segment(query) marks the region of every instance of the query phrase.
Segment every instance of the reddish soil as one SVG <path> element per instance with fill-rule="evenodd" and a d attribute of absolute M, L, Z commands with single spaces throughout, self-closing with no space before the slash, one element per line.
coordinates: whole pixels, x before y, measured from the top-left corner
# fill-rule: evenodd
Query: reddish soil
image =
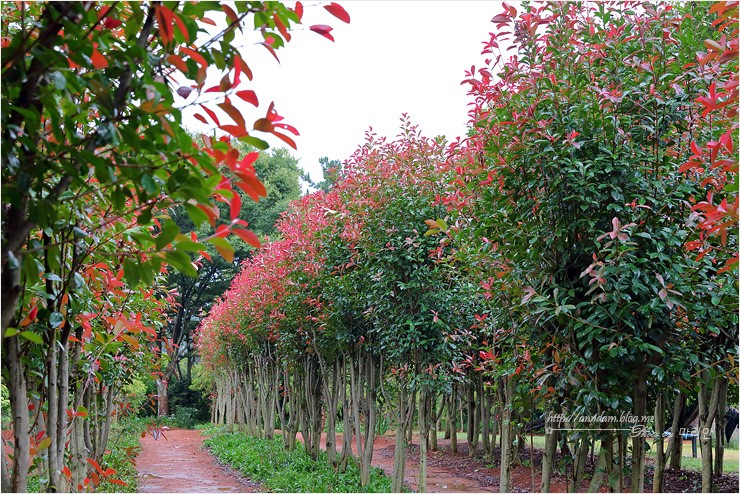
<path fill-rule="evenodd" d="M 141 440 L 142 449 L 136 460 L 139 477 L 139 492 L 177 492 L 181 493 L 196 492 L 260 492 L 259 485 L 243 479 L 235 472 L 217 463 L 202 445 L 204 438 L 197 430 L 171 429 L 165 432 L 165 437 L 161 436 L 156 440 L 149 434 Z"/>

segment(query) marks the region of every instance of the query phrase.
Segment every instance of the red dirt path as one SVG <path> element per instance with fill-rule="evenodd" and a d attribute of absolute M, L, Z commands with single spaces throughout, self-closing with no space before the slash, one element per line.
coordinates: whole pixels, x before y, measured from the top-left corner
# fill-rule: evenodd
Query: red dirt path
<path fill-rule="evenodd" d="M 156 441 L 150 434 L 141 440 L 142 449 L 136 460 L 139 477 L 139 492 L 183 492 L 260 492 L 259 485 L 243 479 L 235 472 L 217 463 L 202 445 L 204 438 L 197 430 L 171 429 L 166 431 L 166 439 L 160 436 Z"/>

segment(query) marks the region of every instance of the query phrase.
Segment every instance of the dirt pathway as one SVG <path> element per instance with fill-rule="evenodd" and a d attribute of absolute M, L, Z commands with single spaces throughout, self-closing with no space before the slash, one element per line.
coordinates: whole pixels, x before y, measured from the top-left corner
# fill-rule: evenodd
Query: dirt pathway
<path fill-rule="evenodd" d="M 141 440 L 142 449 L 136 461 L 139 474 L 139 492 L 163 492 L 178 493 L 201 492 L 260 492 L 259 485 L 240 478 L 236 472 L 218 464 L 215 459 L 202 446 L 204 438 L 197 430 L 172 429 L 165 431 L 166 439 L 160 436 L 156 441 L 150 434 Z"/>

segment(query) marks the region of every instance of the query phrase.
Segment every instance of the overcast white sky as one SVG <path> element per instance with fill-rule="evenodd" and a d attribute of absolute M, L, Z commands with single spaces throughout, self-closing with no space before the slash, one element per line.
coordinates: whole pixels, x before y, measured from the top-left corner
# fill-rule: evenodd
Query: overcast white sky
<path fill-rule="evenodd" d="M 295 139 L 299 150 L 292 152 L 315 180 L 320 178 L 319 157 L 344 160 L 363 142 L 366 129 L 370 127 L 380 135 L 392 137 L 398 133 L 400 115 L 407 112 L 427 137 L 444 135 L 451 139 L 465 134 L 467 118 L 467 87 L 460 84 L 465 70 L 482 64 L 481 50 L 492 29 L 491 18 L 503 9 L 498 1 L 352 1 L 339 1 L 352 18 L 349 25 L 332 16 L 317 4 L 305 3 L 304 30 L 293 33 L 293 40 L 277 52 L 280 64 L 261 46 L 249 46 L 243 51 L 255 77 L 248 87 L 255 90 L 260 99 L 259 116 L 263 115 L 270 101 L 275 101 L 277 111 L 285 117 L 285 122 L 297 127 L 301 135 Z M 308 29 L 311 24 L 328 24 L 332 26 L 333 43 Z M 283 145 L 278 139 L 267 139 L 273 147 Z"/>

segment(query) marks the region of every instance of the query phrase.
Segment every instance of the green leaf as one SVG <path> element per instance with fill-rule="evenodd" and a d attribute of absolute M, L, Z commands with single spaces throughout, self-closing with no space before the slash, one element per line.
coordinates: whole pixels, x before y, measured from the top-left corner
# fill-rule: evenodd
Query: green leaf
<path fill-rule="evenodd" d="M 181 251 L 173 251 L 165 253 L 165 260 L 176 269 L 187 276 L 196 277 L 198 276 L 197 270 L 193 266 L 190 257 L 185 253 Z"/>
<path fill-rule="evenodd" d="M 19 336 L 27 340 L 37 344 L 44 344 L 43 338 L 39 335 L 30 331 L 24 331 L 19 334 Z"/>
<path fill-rule="evenodd" d="M 157 251 L 162 249 L 174 240 L 176 236 L 180 233 L 179 227 L 173 222 L 169 222 L 164 225 L 163 229 L 160 233 L 155 240 L 155 244 Z"/>
<path fill-rule="evenodd" d="M 189 203 L 186 203 L 183 205 L 188 215 L 195 225 L 196 227 L 205 224 L 209 223 L 209 219 L 207 215 L 199 208 Z"/>
<path fill-rule="evenodd" d="M 239 138 L 239 140 L 248 144 L 260 150 L 264 150 L 269 148 L 269 144 L 265 141 L 261 139 L 257 138 L 253 136 L 245 136 Z"/>
<path fill-rule="evenodd" d="M 132 287 L 137 285 L 140 282 L 139 264 L 130 259 L 126 259 L 124 262 L 124 275 L 127 282 Z"/>
<path fill-rule="evenodd" d="M 19 332 L 20 331 L 16 328 L 12 327 L 8 327 L 5 332 L 4 337 L 6 338 L 14 336 L 18 334 Z"/>
<path fill-rule="evenodd" d="M 201 243 L 188 240 L 183 240 L 175 243 L 173 246 L 175 249 L 179 249 L 184 251 L 193 252 L 198 252 L 205 249 L 205 245 Z"/>
<path fill-rule="evenodd" d="M 58 312 L 54 312 L 50 315 L 49 319 L 49 323 L 51 327 L 55 329 L 59 327 L 63 324 L 64 320 L 64 316 L 60 313 Z"/>
<path fill-rule="evenodd" d="M 159 187 L 150 174 L 144 174 L 141 178 L 141 183 L 142 187 L 146 193 L 150 196 L 154 196 L 160 193 Z"/>

